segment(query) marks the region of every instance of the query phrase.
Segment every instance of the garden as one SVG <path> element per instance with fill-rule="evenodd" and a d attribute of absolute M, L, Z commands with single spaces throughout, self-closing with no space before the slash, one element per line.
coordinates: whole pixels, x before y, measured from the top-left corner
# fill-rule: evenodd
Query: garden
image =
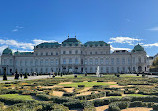
<path fill-rule="evenodd" d="M 31 80 L 17 81 L 8 81 L 0 84 L 0 111 L 52 111 L 106 111 L 104 110 L 113 111 L 135 111 L 142 110 L 147 111 L 154 110 L 154 111 L 158 110 L 158 78 L 150 78 L 138 75 L 119 74 L 119 76 L 115 74 L 106 74 L 101 77 L 96 77 L 95 75 L 91 75 L 79 75 L 78 76 L 70 75 L 51 77 L 44 79 Z"/>

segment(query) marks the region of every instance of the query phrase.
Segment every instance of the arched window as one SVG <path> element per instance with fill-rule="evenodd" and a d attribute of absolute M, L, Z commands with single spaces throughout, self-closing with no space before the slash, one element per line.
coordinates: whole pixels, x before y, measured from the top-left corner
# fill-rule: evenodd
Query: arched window
<path fill-rule="evenodd" d="M 141 63 L 141 57 L 138 57 L 138 62 Z"/>

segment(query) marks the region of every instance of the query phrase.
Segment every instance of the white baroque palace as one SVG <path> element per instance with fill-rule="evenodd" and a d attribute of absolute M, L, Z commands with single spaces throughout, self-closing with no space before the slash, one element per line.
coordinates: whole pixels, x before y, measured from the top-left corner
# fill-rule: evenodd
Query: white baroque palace
<path fill-rule="evenodd" d="M 110 50 L 110 44 L 108 44 L 103 41 L 89 41 L 83 44 L 78 40 L 75 38 L 69 38 L 65 40 L 61 43 L 61 44 L 57 42 L 51 43 L 42 43 L 34 47 L 34 51 L 32 52 L 21 52 L 17 51 L 13 53 L 11 49 L 9 47 L 5 49 L 4 50 L 1 56 L 1 73 L 3 73 L 5 69 L 7 74 L 11 74 L 15 72 L 17 69 L 18 73 L 24 73 L 26 72 L 28 73 L 35 72 L 39 73 L 60 72 L 66 72 L 71 71 L 75 73 L 81 73 L 85 72 L 90 73 L 96 73 L 97 67 L 98 65 L 101 73 L 124 73 L 143 72 L 148 71 L 148 63 L 146 53 L 143 47 L 138 44 L 134 48 L 130 53 L 126 50 L 115 50 L 115 51 L 111 53 Z"/>

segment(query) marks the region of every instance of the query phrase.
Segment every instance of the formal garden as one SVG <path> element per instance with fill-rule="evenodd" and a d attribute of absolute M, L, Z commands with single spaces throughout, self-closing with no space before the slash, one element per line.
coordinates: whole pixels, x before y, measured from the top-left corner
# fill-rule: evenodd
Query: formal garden
<path fill-rule="evenodd" d="M 96 75 L 86 75 L 81 74 L 77 75 L 68 75 L 49 77 L 45 79 L 29 80 L 25 79 L 24 81 L 9 81 L 0 84 L 0 110 L 3 111 L 52 111 L 50 110 L 57 111 L 107 111 L 105 110 L 112 111 L 137 111 L 141 110 L 146 111 L 158 110 L 158 78 L 150 78 L 143 76 L 139 75 L 135 75 L 121 74 L 120 75 L 114 74 L 106 74 L 101 77 L 96 77 Z"/>

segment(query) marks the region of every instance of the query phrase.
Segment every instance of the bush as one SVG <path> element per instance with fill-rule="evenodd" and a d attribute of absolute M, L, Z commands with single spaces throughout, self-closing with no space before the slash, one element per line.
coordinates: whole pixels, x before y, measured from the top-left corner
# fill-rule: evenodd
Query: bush
<path fill-rule="evenodd" d="M 3 110 L 4 106 L 4 103 L 2 102 L 0 102 L 0 110 Z"/>
<path fill-rule="evenodd" d="M 113 92 L 108 92 L 107 91 L 106 96 L 122 96 L 121 92 L 115 92 L 117 91 Z"/>
<path fill-rule="evenodd" d="M 97 98 L 104 97 L 106 93 L 107 92 L 100 92 L 100 93 L 88 95 L 78 96 L 74 98 L 78 99 L 83 100 L 88 100 Z"/>
<path fill-rule="evenodd" d="M 109 111 L 120 111 L 121 109 L 125 109 L 129 107 L 129 102 L 127 101 L 121 101 L 119 102 L 114 102 L 110 104 L 109 105 Z"/>
<path fill-rule="evenodd" d="M 69 96 L 74 96 L 76 94 L 74 93 L 65 92 L 63 95 L 64 96 L 71 97 Z"/>
<path fill-rule="evenodd" d="M 153 110 L 158 110 L 158 104 L 154 104 L 153 106 Z"/>
<path fill-rule="evenodd" d="M 110 104 L 109 103 L 109 99 L 96 99 L 98 100 L 94 100 L 93 103 L 95 107 L 106 105 Z"/>
<path fill-rule="evenodd" d="M 85 87 L 85 85 L 78 85 L 78 87 Z"/>

